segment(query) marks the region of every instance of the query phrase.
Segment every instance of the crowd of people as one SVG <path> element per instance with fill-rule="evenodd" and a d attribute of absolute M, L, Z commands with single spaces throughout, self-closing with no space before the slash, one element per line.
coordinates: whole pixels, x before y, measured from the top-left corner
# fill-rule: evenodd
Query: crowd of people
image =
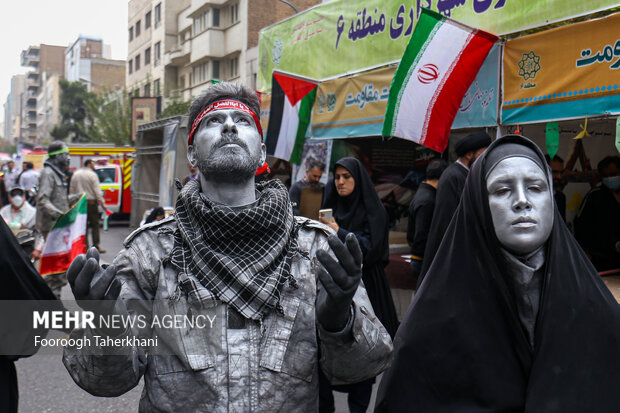
<path fill-rule="evenodd" d="M 411 269 L 418 282 L 415 296 L 400 326 L 385 271 L 389 258 L 389 217 L 362 161 L 348 156 L 336 161 L 326 187 L 318 185 L 327 165 L 310 161 L 304 179 L 289 190 L 278 180 L 264 179 L 266 151 L 258 115 L 261 107 L 256 93 L 245 86 L 224 82 L 211 86 L 190 105 L 187 160 L 191 172 L 181 184 L 173 215 L 157 207 L 127 239 L 110 266 L 100 265 L 98 221 L 91 212 L 102 205 L 101 192 L 92 191 L 96 176 L 89 161 L 67 181 L 68 149 L 63 142 L 52 143 L 38 181 L 34 227 L 38 234 L 33 255 L 37 255 L 54 220 L 85 192 L 88 201 L 90 226 L 97 226 L 88 253 L 77 256 L 66 273 L 46 282 L 57 298 L 61 286 L 68 281 L 79 306 L 98 315 L 106 315 L 92 302 L 104 302 L 123 318 L 143 314 L 149 321 L 160 316 L 217 316 L 217 329 L 182 327 L 178 330 L 149 322 L 139 327 L 108 325 L 73 329 L 69 337 L 76 343 L 103 337 L 128 343 L 122 352 L 110 345 L 96 350 L 72 344 L 64 348 L 63 363 L 74 382 L 95 396 L 117 397 L 144 381 L 139 411 L 267 411 L 334 412 L 333 390 L 346 392 L 350 412 L 367 412 L 376 378 L 381 373 L 375 412 L 440 411 L 616 411 L 620 401 L 616 388 L 620 380 L 620 308 L 597 272 L 617 265 L 620 252 L 620 157 L 606 157 L 597 168 L 603 183 L 588 194 L 575 222 L 578 244 L 558 207 L 557 158 L 547 159 L 531 140 L 516 134 L 493 140 L 484 132 L 471 134 L 455 144 L 456 163 L 432 160 L 411 204 L 408 240 L 411 246 Z M 22 211 L 26 191 L 12 165 L 4 176 L 13 180 L 7 191 L 8 208 L 0 212 L 14 229 L 31 223 L 32 208 Z M 325 190 L 318 221 L 295 214 L 306 187 Z M 6 361 L 7 377 L 14 379 L 12 360 Z M 166 349 L 162 352 L 143 341 L 151 339 Z"/>
<path fill-rule="evenodd" d="M 94 171 L 95 164 L 90 158 L 85 161 L 83 167 L 72 173 L 69 167 L 70 159 L 68 146 L 63 141 L 54 141 L 49 145 L 47 157 L 41 170 L 36 170 L 31 162 L 23 162 L 23 169 L 17 168 L 14 161 L 8 161 L 3 172 L 1 185 L 7 195 L 0 213 L 5 222 L 33 261 L 40 259 L 49 233 L 57 219 L 85 194 L 87 199 L 87 243 L 97 248 L 102 253 L 106 252 L 100 246 L 99 222 L 100 210 L 106 210 L 98 176 Z M 61 287 L 66 285 L 66 274 L 48 274 L 43 278 L 56 296 L 60 298 Z M 88 229 L 92 235 L 88 242 Z"/>

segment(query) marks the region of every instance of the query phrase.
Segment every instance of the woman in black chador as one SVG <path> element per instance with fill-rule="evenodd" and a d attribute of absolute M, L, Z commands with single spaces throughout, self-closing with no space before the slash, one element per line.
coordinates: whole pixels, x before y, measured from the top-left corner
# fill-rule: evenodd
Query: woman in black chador
<path fill-rule="evenodd" d="M 334 167 L 334 179 L 327 184 L 323 208 L 332 208 L 334 220 L 328 223 L 324 218 L 320 219 L 335 230 L 342 241 L 350 231 L 354 233 L 360 245 L 363 255 L 362 279 L 375 313 L 393 339 L 398 326 L 398 319 L 384 269 L 389 259 L 388 232 L 388 217 L 368 174 L 359 160 L 351 157 L 346 157 L 339 160 Z M 374 378 L 358 384 L 338 387 L 335 389 L 349 393 L 348 401 L 351 412 L 365 411 L 370 399 Z M 324 382 L 321 382 L 320 411 L 331 411 L 330 407 L 325 407 L 326 400 L 324 396 L 327 392 L 328 405 L 334 402 L 330 399 L 331 391 L 325 389 Z"/>
<path fill-rule="evenodd" d="M 395 356 L 390 369 L 384 374 L 377 397 L 377 412 L 491 411 L 496 412 L 617 412 L 620 406 L 620 308 L 565 225 L 553 203 L 552 179 L 543 155 L 534 143 L 523 137 L 512 135 L 496 140 L 474 165 L 468 177 L 460 204 L 427 274 L 395 338 Z"/>
<path fill-rule="evenodd" d="M 337 233 L 342 241 L 350 231 L 355 234 L 363 253 L 363 281 L 376 314 L 392 338 L 398 327 L 398 322 L 393 302 L 385 274 L 384 268 L 388 264 L 389 254 L 388 235 L 389 231 L 387 214 L 370 178 L 360 161 L 351 157 L 346 157 L 339 160 L 334 167 L 334 179 L 327 184 L 323 208 L 332 208 L 335 222 L 328 223 Z"/>

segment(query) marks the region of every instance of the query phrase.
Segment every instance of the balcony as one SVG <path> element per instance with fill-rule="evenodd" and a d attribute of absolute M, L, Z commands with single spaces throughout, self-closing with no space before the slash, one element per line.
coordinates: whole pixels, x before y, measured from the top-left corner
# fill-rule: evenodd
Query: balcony
<path fill-rule="evenodd" d="M 192 39 L 192 43 L 193 47 L 191 49 L 191 61 L 194 62 L 198 61 L 204 58 L 220 58 L 226 56 L 226 45 L 224 31 L 217 29 L 208 29 Z"/>
<path fill-rule="evenodd" d="M 22 51 L 21 56 L 22 66 L 31 66 L 38 67 L 40 60 L 40 51 L 39 47 L 30 46 L 27 50 Z"/>
<path fill-rule="evenodd" d="M 194 7 L 190 7 L 187 13 L 187 17 L 191 18 L 195 17 L 195 16 L 208 8 L 219 8 L 229 2 L 231 0 L 207 0 L 203 2 L 192 2 Z"/>
<path fill-rule="evenodd" d="M 191 41 L 188 40 L 177 46 L 171 50 L 165 53 L 165 65 L 179 66 L 183 66 L 190 62 L 191 50 Z"/>
<path fill-rule="evenodd" d="M 28 78 L 27 81 L 27 86 L 29 91 L 32 92 L 37 92 L 40 85 L 40 83 L 38 79 L 35 80 L 31 78 Z"/>

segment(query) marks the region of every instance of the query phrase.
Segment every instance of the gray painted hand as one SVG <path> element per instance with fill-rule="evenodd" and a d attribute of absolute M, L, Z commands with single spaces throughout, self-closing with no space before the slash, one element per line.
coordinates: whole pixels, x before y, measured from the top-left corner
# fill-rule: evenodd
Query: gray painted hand
<path fill-rule="evenodd" d="M 121 300 L 117 300 L 120 293 L 121 287 L 121 283 L 115 279 L 116 269 L 113 264 L 104 269 L 99 264 L 99 252 L 95 247 L 91 247 L 86 254 L 82 254 L 75 258 L 67 272 L 67 278 L 70 284 L 72 291 L 77 302 L 83 309 L 91 311 L 98 315 L 107 316 L 112 314 L 125 313 L 127 312 Z M 117 336 L 126 331 L 122 328 L 106 328 L 102 327 L 97 330 L 109 336 Z M 116 304 L 120 301 L 120 305 Z"/>
<path fill-rule="evenodd" d="M 317 317 L 320 324 L 328 331 L 341 331 L 346 325 L 349 319 L 351 303 L 356 292 L 362 276 L 362 262 L 363 256 L 357 240 L 353 233 L 348 233 L 344 245 L 335 234 L 328 237 L 328 242 L 338 261 L 334 260 L 326 251 L 321 250 L 317 251 L 317 257 L 323 266 L 318 271 L 318 276 L 323 288 L 320 288 L 317 294 Z"/>
<path fill-rule="evenodd" d="M 115 271 L 115 266 L 111 265 L 104 269 L 99 264 L 99 252 L 95 247 L 91 247 L 86 254 L 82 254 L 75 258 L 67 272 L 67 278 L 70 284 L 76 300 L 116 300 L 120 292 L 120 282 L 114 281 Z"/>

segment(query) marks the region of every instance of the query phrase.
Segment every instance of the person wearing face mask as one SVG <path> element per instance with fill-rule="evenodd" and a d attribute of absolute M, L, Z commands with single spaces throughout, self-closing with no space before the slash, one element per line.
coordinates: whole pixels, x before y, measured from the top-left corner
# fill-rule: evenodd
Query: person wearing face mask
<path fill-rule="evenodd" d="M 435 256 L 442 239 L 459 203 L 465 182 L 470 169 L 475 161 L 486 149 L 491 143 L 491 139 L 486 132 L 477 132 L 469 135 L 458 141 L 455 145 L 455 152 L 458 157 L 454 163 L 446 168 L 438 183 L 435 205 L 428 238 L 424 254 L 424 259 L 420 273 L 417 279 L 417 289 L 424 278 L 427 271 Z"/>
<path fill-rule="evenodd" d="M 19 185 L 15 185 L 10 189 L 9 196 L 9 204 L 0 209 L 0 214 L 9 227 L 15 233 L 25 229 L 31 229 L 34 227 L 36 218 L 36 210 L 25 199 L 25 192 L 23 187 Z"/>
<path fill-rule="evenodd" d="M 69 149 L 63 141 L 53 141 L 48 148 L 48 158 L 45 162 L 39 177 L 39 188 L 37 196 L 36 217 L 35 229 L 37 233 L 34 250 L 31 256 L 35 259 L 39 259 L 49 232 L 58 217 L 69 209 L 71 204 L 77 202 L 82 194 L 76 194 L 68 195 L 68 182 L 66 172 L 70 163 Z M 51 290 L 60 298 L 60 290 L 67 282 L 66 273 L 49 275 L 44 277 Z"/>
<path fill-rule="evenodd" d="M 618 388 L 620 381 L 620 308 L 563 221 L 554 205 L 550 173 L 541 150 L 529 139 L 516 135 L 509 135 L 492 143 L 485 154 L 474 165 L 468 177 L 459 206 L 438 251 L 444 259 L 433 262 L 395 338 L 395 351 L 391 367 L 384 375 L 378 391 L 376 412 L 492 411 L 497 412 L 616 412 L 620 403 Z"/>
<path fill-rule="evenodd" d="M 575 220 L 575 233 L 576 237 L 590 258 L 593 264 L 599 272 L 620 269 L 620 156 L 607 156 L 598 163 L 597 168 L 602 181 L 601 185 L 591 190 L 584 199 Z"/>

